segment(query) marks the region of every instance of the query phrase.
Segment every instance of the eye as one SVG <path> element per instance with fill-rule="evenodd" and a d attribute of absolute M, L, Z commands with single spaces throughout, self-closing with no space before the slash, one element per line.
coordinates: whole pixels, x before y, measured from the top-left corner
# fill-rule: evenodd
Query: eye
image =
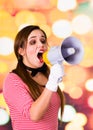
<path fill-rule="evenodd" d="M 46 44 L 46 39 L 41 39 L 41 43 L 44 44 Z"/>
<path fill-rule="evenodd" d="M 32 45 L 36 44 L 36 40 L 32 40 L 28 43 L 31 45 Z"/>

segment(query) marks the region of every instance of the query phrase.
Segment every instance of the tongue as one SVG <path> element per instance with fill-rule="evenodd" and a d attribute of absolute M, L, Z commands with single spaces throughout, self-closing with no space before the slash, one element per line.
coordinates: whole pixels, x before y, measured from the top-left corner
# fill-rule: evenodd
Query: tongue
<path fill-rule="evenodd" d="M 41 63 L 43 62 L 43 58 L 40 56 L 39 55 L 39 59 Z"/>

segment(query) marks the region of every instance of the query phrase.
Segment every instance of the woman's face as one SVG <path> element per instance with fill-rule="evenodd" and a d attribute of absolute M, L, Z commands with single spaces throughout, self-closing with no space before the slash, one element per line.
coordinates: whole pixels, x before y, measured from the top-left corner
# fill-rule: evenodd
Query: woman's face
<path fill-rule="evenodd" d="M 33 68 L 37 68 L 42 66 L 44 63 L 42 56 L 45 51 L 47 50 L 47 45 L 48 47 L 47 42 L 47 38 L 46 40 L 45 36 L 41 30 L 34 30 L 29 34 L 26 46 L 24 48 L 20 48 L 19 51 L 19 52 L 23 57 L 23 63 L 28 66 Z"/>

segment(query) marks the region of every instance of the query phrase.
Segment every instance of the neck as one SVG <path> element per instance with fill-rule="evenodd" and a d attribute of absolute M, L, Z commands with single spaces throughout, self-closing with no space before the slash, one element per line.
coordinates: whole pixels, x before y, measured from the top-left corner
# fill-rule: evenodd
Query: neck
<path fill-rule="evenodd" d="M 44 63 L 42 67 L 38 68 L 33 68 L 26 66 L 23 62 L 23 66 L 27 71 L 28 69 L 31 73 L 32 78 L 33 77 L 39 72 L 40 72 L 44 73 L 46 70 L 47 65 Z"/>

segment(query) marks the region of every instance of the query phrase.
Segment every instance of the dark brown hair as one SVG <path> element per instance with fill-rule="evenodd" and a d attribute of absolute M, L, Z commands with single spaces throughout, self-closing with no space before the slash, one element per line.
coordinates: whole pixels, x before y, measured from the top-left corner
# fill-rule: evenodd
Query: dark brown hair
<path fill-rule="evenodd" d="M 18 53 L 18 49 L 21 47 L 25 47 L 24 46 L 26 43 L 29 35 L 33 30 L 37 30 L 37 29 L 42 31 L 44 33 L 46 40 L 47 38 L 46 33 L 38 26 L 32 25 L 28 25 L 30 26 L 27 26 L 21 30 L 20 30 L 16 36 L 14 44 L 14 51 L 18 61 L 17 66 L 12 72 L 16 73 L 27 85 L 30 91 L 30 93 L 29 93 L 33 99 L 34 101 L 41 95 L 40 86 L 38 83 L 33 80 L 27 72 L 27 70 L 23 67 L 22 56 Z M 59 87 L 58 89 L 58 93 L 60 97 L 61 101 L 61 114 L 62 114 L 64 106 L 64 98 L 63 94 L 60 89 Z M 48 78 L 50 71 L 49 67 L 46 65 L 47 66 L 45 71 L 44 74 L 47 78 Z"/>

